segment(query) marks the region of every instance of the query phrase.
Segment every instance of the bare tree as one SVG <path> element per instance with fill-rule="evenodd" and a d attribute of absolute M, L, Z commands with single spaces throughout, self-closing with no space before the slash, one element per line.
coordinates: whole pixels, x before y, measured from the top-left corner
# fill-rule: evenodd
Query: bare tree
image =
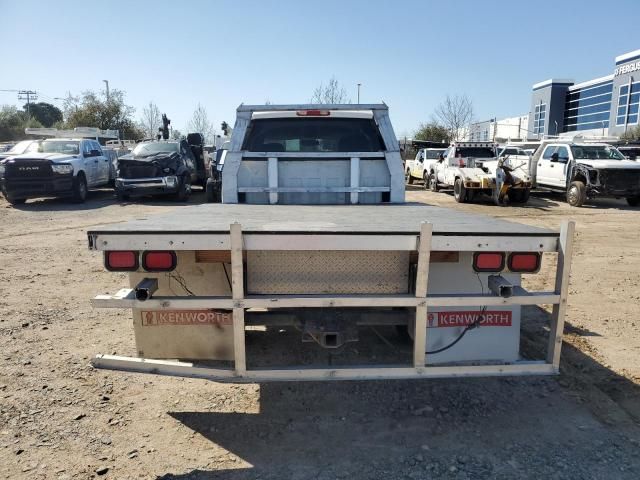
<path fill-rule="evenodd" d="M 142 117 L 139 123 L 140 127 L 144 132 L 146 138 L 154 138 L 158 134 L 158 130 L 162 124 L 161 114 L 159 109 L 154 102 L 149 102 L 148 106 L 144 107 L 142 113 Z"/>
<path fill-rule="evenodd" d="M 171 132 L 171 139 L 174 140 L 181 140 L 182 138 L 182 134 L 180 130 L 176 129 L 172 129 Z"/>
<path fill-rule="evenodd" d="M 447 129 L 451 140 L 456 141 L 464 138 L 471 122 L 473 118 L 473 105 L 470 99 L 465 95 L 452 97 L 447 95 L 446 99 L 436 107 L 434 114 L 437 121 Z"/>
<path fill-rule="evenodd" d="M 214 138 L 215 132 L 212 124 L 209 120 L 206 110 L 199 102 L 187 127 L 189 132 L 194 133 L 201 133 L 205 138 L 205 143 L 209 143 Z"/>
<path fill-rule="evenodd" d="M 315 89 L 311 98 L 310 103 L 321 104 L 340 104 L 351 103 L 351 100 L 347 96 L 346 90 L 340 86 L 336 78 L 332 77 L 329 81 L 326 86 L 322 83 Z"/>

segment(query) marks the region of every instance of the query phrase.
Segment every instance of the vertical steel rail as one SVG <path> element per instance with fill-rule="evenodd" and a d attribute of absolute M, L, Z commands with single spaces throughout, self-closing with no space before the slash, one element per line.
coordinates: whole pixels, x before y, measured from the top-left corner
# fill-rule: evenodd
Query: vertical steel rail
<path fill-rule="evenodd" d="M 268 157 L 268 185 L 269 189 L 278 189 L 278 157 Z M 278 204 L 278 192 L 270 190 L 269 195 L 269 204 Z"/>
<path fill-rule="evenodd" d="M 241 303 L 244 298 L 244 278 L 243 255 L 243 247 L 242 228 L 239 223 L 234 223 L 230 225 L 230 237 L 232 284 L 232 297 L 234 301 L 233 316 L 233 333 L 234 355 L 234 363 L 236 375 L 240 376 L 244 376 L 246 372 L 245 333 L 244 308 L 235 306 Z"/>
<path fill-rule="evenodd" d="M 426 298 L 427 294 L 432 232 L 432 224 L 424 222 L 421 225 L 418 252 L 418 260 L 416 276 L 415 296 L 418 298 Z M 427 309 L 426 305 L 416 306 L 416 313 L 414 333 L 414 367 L 419 368 L 425 366 L 426 361 Z"/>
<path fill-rule="evenodd" d="M 350 160 L 350 185 L 352 189 L 360 187 L 360 159 L 357 157 L 352 157 Z M 358 204 L 359 198 L 359 193 L 355 191 L 351 191 L 350 196 L 350 204 Z"/>
<path fill-rule="evenodd" d="M 575 227 L 575 222 L 571 221 L 564 221 L 561 227 L 560 235 L 558 243 L 558 255 L 556 271 L 555 289 L 555 293 L 559 295 L 560 299 L 558 304 L 553 305 L 550 327 L 549 340 L 547 351 L 547 362 L 551 364 L 556 372 L 559 372 L 560 356 L 563 338 L 564 325 L 567 305 L 568 289 L 569 284 Z"/>

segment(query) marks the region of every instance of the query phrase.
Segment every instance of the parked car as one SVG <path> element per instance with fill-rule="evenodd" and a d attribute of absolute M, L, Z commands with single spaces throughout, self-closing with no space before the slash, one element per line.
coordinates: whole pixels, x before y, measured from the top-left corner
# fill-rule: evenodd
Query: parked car
<path fill-rule="evenodd" d="M 119 158 L 117 176 L 115 184 L 116 194 L 119 200 L 126 200 L 133 196 L 158 195 L 172 195 L 180 201 L 186 201 L 190 195 L 192 184 L 202 181 L 196 167 L 197 160 L 190 146 L 186 140 L 178 141 L 159 141 L 143 142 L 136 145 L 132 152 Z"/>
<path fill-rule="evenodd" d="M 28 198 L 43 197 L 72 197 L 75 202 L 85 202 L 89 188 L 105 186 L 109 183 L 110 161 L 104 154 L 100 145 L 96 140 L 81 138 L 55 138 L 35 142 L 27 147 L 28 153 L 7 158 L 0 166 L 0 189 L 10 204 L 23 204 Z"/>
<path fill-rule="evenodd" d="M 414 180 L 418 179 L 423 181 L 425 189 L 429 188 L 429 180 L 431 168 L 440 158 L 445 151 L 445 148 L 423 148 L 418 150 L 415 159 L 406 161 L 405 172 L 405 176 L 407 184 L 413 184 Z"/>
<path fill-rule="evenodd" d="M 206 184 L 206 200 L 210 203 L 222 203 L 222 176 L 225 157 L 230 145 L 230 142 L 224 142 L 220 149 L 216 150 L 209 164 L 209 177 Z"/>
<path fill-rule="evenodd" d="M 625 198 L 630 206 L 640 206 L 640 163 L 628 159 L 614 147 L 605 143 L 590 142 L 582 140 L 545 140 L 531 160 L 531 172 L 536 187 L 565 192 L 568 204 L 579 207 L 589 198 L 602 197 Z"/>
<path fill-rule="evenodd" d="M 9 157 L 23 154 L 31 149 L 33 151 L 37 150 L 37 140 L 26 140 L 18 142 L 9 149 L 0 153 L 0 163 L 4 160 Z"/>

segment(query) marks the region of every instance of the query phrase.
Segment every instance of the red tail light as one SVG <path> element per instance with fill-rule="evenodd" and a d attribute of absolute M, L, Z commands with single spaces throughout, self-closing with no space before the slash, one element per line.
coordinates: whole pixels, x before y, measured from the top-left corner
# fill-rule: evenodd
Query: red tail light
<path fill-rule="evenodd" d="M 175 269 L 177 261 L 175 252 L 171 251 L 145 251 L 142 256 L 142 265 L 145 271 L 152 272 L 171 271 Z"/>
<path fill-rule="evenodd" d="M 109 271 L 137 271 L 139 266 L 138 259 L 138 252 L 134 251 L 104 251 L 104 260 L 105 268 Z"/>
<path fill-rule="evenodd" d="M 508 262 L 508 267 L 510 271 L 517 272 L 529 273 L 538 271 L 540 269 L 541 261 L 541 254 L 536 252 L 526 252 L 522 253 L 514 252 L 509 255 Z"/>
<path fill-rule="evenodd" d="M 297 117 L 298 116 L 330 116 L 330 111 L 328 110 L 300 110 L 296 112 Z"/>
<path fill-rule="evenodd" d="M 474 253 L 473 262 L 473 267 L 476 272 L 498 272 L 503 270 L 505 265 L 505 254 L 501 252 L 478 252 Z"/>

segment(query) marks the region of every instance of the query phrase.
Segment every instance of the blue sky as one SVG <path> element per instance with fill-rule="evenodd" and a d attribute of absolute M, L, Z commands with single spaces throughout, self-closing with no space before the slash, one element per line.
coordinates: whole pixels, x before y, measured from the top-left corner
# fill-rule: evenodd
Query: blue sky
<path fill-rule="evenodd" d="M 145 1 L 58 1 L 0 0 L 0 89 L 36 89 L 43 101 L 87 90 L 101 90 L 107 78 L 111 88 L 123 89 L 138 118 L 145 104 L 153 100 L 172 120 L 173 128 L 184 129 L 199 101 L 206 108 L 217 128 L 222 119 L 232 123 L 239 103 L 293 103 L 309 101 L 314 88 L 334 75 L 356 101 L 356 83 L 362 83 L 361 102 L 387 102 L 397 135 L 411 134 L 420 122 L 428 121 L 436 105 L 448 94 L 466 94 L 473 100 L 476 119 L 516 115 L 528 112 L 531 84 L 553 77 L 582 81 L 612 73 L 614 56 L 640 48 L 638 30 L 639 0 L 561 2 L 475 1 L 303 1 Z M 0 104 L 19 104 L 14 93 L 0 92 Z"/>

